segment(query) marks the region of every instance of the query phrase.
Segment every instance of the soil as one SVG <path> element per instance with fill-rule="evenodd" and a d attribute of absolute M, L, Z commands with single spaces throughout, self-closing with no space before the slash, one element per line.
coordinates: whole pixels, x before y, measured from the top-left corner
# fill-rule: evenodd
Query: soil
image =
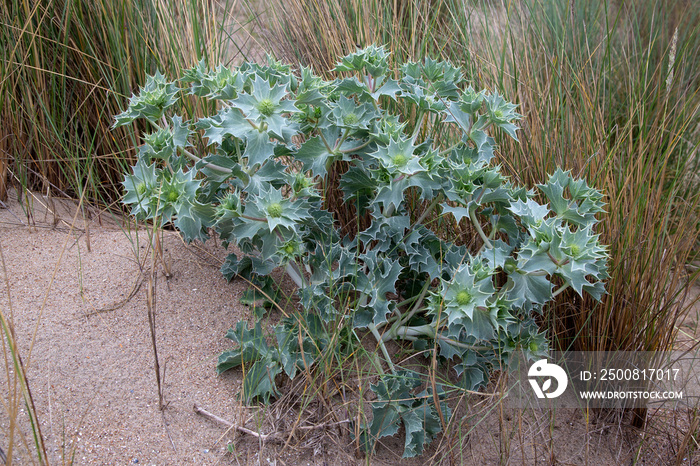
<path fill-rule="evenodd" d="M 347 424 L 289 431 L 299 418 L 319 425 L 341 417 L 343 406 L 333 405 L 334 418 L 313 411 L 313 406 L 301 410 L 290 402 L 263 406 L 244 407 L 237 398 L 242 372 L 236 369 L 219 376 L 214 368 L 219 354 L 235 345 L 223 335 L 240 320 L 254 322 L 251 309 L 238 302 L 248 283 L 240 279 L 227 282 L 218 270 L 227 253 L 216 240 L 186 246 L 176 232 L 163 232 L 164 263 L 156 263 L 155 302 L 155 336 L 164 404 L 161 410 L 148 315 L 148 294 L 151 265 L 148 231 L 128 221 L 91 208 L 78 209 L 75 201 L 50 199 L 32 194 L 20 205 L 15 196 L 0 213 L 0 247 L 5 273 L 0 303 L 5 316 L 11 321 L 51 463 L 102 464 L 206 464 L 275 465 L 431 464 L 436 450 L 451 444 L 451 464 L 628 464 L 636 456 L 642 464 L 666 464 L 674 459 L 691 421 L 684 412 L 655 413 L 646 434 L 624 426 L 619 420 L 585 419 L 579 410 L 521 415 L 489 408 L 462 417 L 464 436 L 437 439 L 421 458 L 401 460 L 403 441 L 398 435 L 385 441 L 371 460 L 357 454 Z M 4 409 L 0 410 L 0 447 L 9 454 L 11 401 L 17 386 L 10 367 L 0 374 Z M 21 404 L 13 439 L 15 464 L 32 463 L 32 443 L 25 408 Z M 195 405 L 237 427 L 232 429 L 212 418 L 195 412 Z M 263 441 L 255 434 L 273 434 L 274 441 Z M 691 464 L 693 457 L 683 457 L 680 464 Z"/>

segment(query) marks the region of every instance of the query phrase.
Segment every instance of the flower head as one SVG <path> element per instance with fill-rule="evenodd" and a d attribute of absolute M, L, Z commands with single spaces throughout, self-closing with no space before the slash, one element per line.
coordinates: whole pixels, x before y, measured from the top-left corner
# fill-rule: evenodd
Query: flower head
<path fill-rule="evenodd" d="M 475 309 L 482 307 L 488 307 L 489 303 L 495 292 L 491 275 L 484 270 L 480 263 L 475 264 L 465 264 L 457 270 L 451 280 L 447 281 L 443 280 L 439 296 L 443 301 L 443 311 L 447 313 L 450 324 L 451 323 L 464 317 L 472 318 Z"/>

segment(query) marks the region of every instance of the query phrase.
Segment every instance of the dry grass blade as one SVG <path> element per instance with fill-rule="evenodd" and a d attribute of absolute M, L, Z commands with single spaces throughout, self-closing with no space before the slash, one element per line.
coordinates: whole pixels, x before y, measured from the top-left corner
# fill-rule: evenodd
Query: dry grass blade
<path fill-rule="evenodd" d="M 3 334 L 3 353 L 5 360 L 5 369 L 8 392 L 8 398 L 3 403 L 9 419 L 9 428 L 7 434 L 8 445 L 6 452 L 0 447 L 0 453 L 4 463 L 11 464 L 15 447 L 15 435 L 21 436 L 23 445 L 29 453 L 30 449 L 19 426 L 20 399 L 26 408 L 38 463 L 43 464 L 48 464 L 48 458 L 40 423 L 37 417 L 36 410 L 26 373 L 26 367 L 23 361 L 16 343 L 16 338 L 12 321 L 11 287 L 8 278 L 2 245 L 0 245 L 0 258 L 8 300 L 9 320 L 4 310 L 0 310 L 0 324 Z M 19 383 L 19 391 L 16 389 Z"/>
<path fill-rule="evenodd" d="M 21 187 L 48 192 L 54 186 L 78 198 L 84 185 L 90 200 L 108 204 L 120 197 L 122 175 L 135 157 L 133 128 L 124 127 L 111 131 L 114 115 L 120 113 L 125 101 L 145 80 L 145 76 L 159 70 L 167 75 L 181 75 L 181 71 L 196 64 L 203 59 L 212 66 L 229 61 L 237 50 L 227 47 L 240 24 L 231 20 L 232 11 L 238 7 L 235 0 L 220 5 L 204 0 L 156 0 L 116 2 L 111 0 L 62 2 L 14 0 L 0 4 L 0 34 L 4 47 L 0 72 L 0 173 L 0 201 L 4 198 L 4 182 L 9 168 L 19 174 Z M 192 107 L 188 112 L 202 112 L 206 110 Z"/>

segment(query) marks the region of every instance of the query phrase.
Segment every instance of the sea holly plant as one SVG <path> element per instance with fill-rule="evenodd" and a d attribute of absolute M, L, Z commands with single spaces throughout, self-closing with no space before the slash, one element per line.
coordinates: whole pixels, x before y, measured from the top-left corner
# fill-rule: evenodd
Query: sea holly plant
<path fill-rule="evenodd" d="M 238 323 L 227 335 L 237 346 L 219 356 L 218 372 L 241 366 L 244 374 L 242 396 L 245 402 L 267 401 L 280 395 L 279 380 L 312 370 L 319 359 L 335 357 L 338 365 L 363 334 L 375 339 L 379 350 L 372 363 L 378 373 L 370 385 L 372 414 L 357 428 L 359 445 L 372 452 L 381 437 L 397 434 L 402 424 L 405 432 L 405 456 L 417 456 L 450 420 L 447 390 L 477 390 L 488 382 L 491 371 L 511 365 L 518 353 L 536 359 L 548 353 L 547 339 L 535 321 L 544 306 L 568 288 L 601 300 L 605 290 L 607 252 L 595 230 L 603 205 L 601 192 L 560 169 L 533 190 L 513 184 L 494 162 L 494 130 L 517 138 L 517 108 L 496 92 L 476 90 L 465 81 L 461 68 L 432 59 L 404 64 L 397 75 L 390 70 L 384 48 L 371 46 L 339 59 L 336 80 L 324 80 L 303 66 L 299 71 L 270 59 L 267 65 L 250 64 L 210 70 L 202 63 L 186 72 L 181 80 L 169 82 L 160 74 L 153 75 L 125 112 L 117 116 L 115 127 L 145 118 L 153 130 L 143 135 L 138 161 L 124 180 L 124 200 L 138 219 L 177 227 L 187 241 L 206 240 L 213 229 L 226 246 L 235 244 L 243 255 L 229 254 L 221 269 L 226 278 L 242 277 L 257 286 L 247 302 L 266 301 L 268 309 L 275 293 L 270 272 L 282 267 L 297 285 L 297 307 L 266 335 L 260 323 Z M 386 344 L 394 339 L 407 349 L 446 362 L 443 384 L 428 383 L 425 373 L 396 364 Z M 330 196 L 339 196 L 368 226 L 344 229 L 333 212 L 324 209 Z M 178 99 L 203 99 L 214 114 L 189 121 L 178 113 Z M 472 237 L 457 241 L 448 234 L 455 226 Z M 403 115 L 392 112 L 396 108 L 413 109 Z"/>

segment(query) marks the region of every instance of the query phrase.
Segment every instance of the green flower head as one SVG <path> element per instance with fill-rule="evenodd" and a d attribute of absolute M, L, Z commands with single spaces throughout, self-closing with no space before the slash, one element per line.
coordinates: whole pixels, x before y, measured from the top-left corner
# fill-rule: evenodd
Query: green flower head
<path fill-rule="evenodd" d="M 152 202 L 156 203 L 158 207 L 157 215 L 161 218 L 161 226 L 173 219 L 185 204 L 192 204 L 195 200 L 197 191 L 202 180 L 194 179 L 195 170 L 184 172 L 181 169 L 173 173 L 164 172 L 158 194 L 157 198 L 153 197 Z"/>
<path fill-rule="evenodd" d="M 236 99 L 231 101 L 232 105 L 242 111 L 246 118 L 260 125 L 258 127 L 265 127 L 260 123 L 265 122 L 268 128 L 280 136 L 282 135 L 282 129 L 289 125 L 285 115 L 300 112 L 299 108 L 296 107 L 293 100 L 287 98 L 288 94 L 287 86 L 277 84 L 273 85 L 268 81 L 257 75 L 252 82 L 252 88 L 250 93 L 240 93 Z"/>
<path fill-rule="evenodd" d="M 294 238 L 284 243 L 279 247 L 278 252 L 284 262 L 286 262 L 294 260 L 302 254 L 304 249 L 302 244 L 298 239 Z"/>
<path fill-rule="evenodd" d="M 475 309 L 488 306 L 495 292 L 491 276 L 483 274 L 482 270 L 476 271 L 475 268 L 482 268 L 470 264 L 461 266 L 450 281 L 443 281 L 440 294 L 444 302 L 444 309 L 447 314 L 450 323 L 461 318 L 466 317 L 472 318 Z"/>
<path fill-rule="evenodd" d="M 424 170 L 420 163 L 420 157 L 413 154 L 417 148 L 410 139 L 403 139 L 395 140 L 392 138 L 389 142 L 388 146 L 378 148 L 377 152 L 371 154 L 390 172 L 410 175 Z"/>
<path fill-rule="evenodd" d="M 354 113 L 350 113 L 343 116 L 343 121 L 344 125 L 351 126 L 356 124 L 360 121 L 359 120 L 358 116 Z"/>
<path fill-rule="evenodd" d="M 122 184 L 126 191 L 123 200 L 124 203 L 131 206 L 131 213 L 135 216 L 145 218 L 152 218 L 153 212 L 151 201 L 152 194 L 158 182 L 158 177 L 162 170 L 157 168 L 154 163 L 148 165 L 144 159 L 140 159 L 132 169 L 132 175 L 126 175 Z"/>
<path fill-rule="evenodd" d="M 145 142 L 151 146 L 155 152 L 159 152 L 166 148 L 172 141 L 172 132 L 167 129 L 162 128 L 150 134 L 144 136 Z"/>
<path fill-rule="evenodd" d="M 460 290 L 457 294 L 455 300 L 458 306 L 467 306 L 472 300 L 472 296 L 469 291 L 465 290 Z"/>
<path fill-rule="evenodd" d="M 176 189 L 171 189 L 171 190 L 167 192 L 166 197 L 168 201 L 169 202 L 174 203 L 178 200 L 180 196 L 180 192 Z"/>
<path fill-rule="evenodd" d="M 138 195 L 142 197 L 147 194 L 148 188 L 145 182 L 139 182 L 136 187 L 136 191 Z"/>
<path fill-rule="evenodd" d="M 220 204 L 221 209 L 231 211 L 238 211 L 240 208 L 240 199 L 238 195 L 234 193 L 229 192 L 222 200 Z"/>
<path fill-rule="evenodd" d="M 152 76 L 147 76 L 146 84 L 141 89 L 139 94 L 131 97 L 127 110 L 115 117 L 115 127 L 130 123 L 138 118 L 145 118 L 152 122 L 159 120 L 167 108 L 171 107 L 177 100 L 176 95 L 180 90 L 175 83 L 166 81 L 165 77 L 158 72 Z"/>
<path fill-rule="evenodd" d="M 283 208 L 280 202 L 273 202 L 268 205 L 266 211 L 267 209 L 267 214 L 271 217 L 276 219 L 277 218 L 281 217 L 283 212 Z"/>
<path fill-rule="evenodd" d="M 486 101 L 487 112 L 490 118 L 493 122 L 498 124 L 509 123 L 514 120 L 519 120 L 522 116 L 515 112 L 517 105 L 508 102 L 496 92 L 483 99 Z"/>
<path fill-rule="evenodd" d="M 264 98 L 257 102 L 256 108 L 262 115 L 266 117 L 270 117 L 275 111 L 276 107 L 275 103 L 269 98 Z"/>
<path fill-rule="evenodd" d="M 372 105 L 366 103 L 358 104 L 355 100 L 341 95 L 332 110 L 332 115 L 338 126 L 355 129 L 367 129 L 373 120 L 377 118 L 378 114 Z"/>
<path fill-rule="evenodd" d="M 264 218 L 270 232 L 274 231 L 276 227 L 281 227 L 285 229 L 294 229 L 300 220 L 308 215 L 308 205 L 302 200 L 297 199 L 293 200 L 282 194 L 282 190 L 270 186 L 261 188 L 253 202 L 246 205 L 245 214 L 256 218 Z"/>

